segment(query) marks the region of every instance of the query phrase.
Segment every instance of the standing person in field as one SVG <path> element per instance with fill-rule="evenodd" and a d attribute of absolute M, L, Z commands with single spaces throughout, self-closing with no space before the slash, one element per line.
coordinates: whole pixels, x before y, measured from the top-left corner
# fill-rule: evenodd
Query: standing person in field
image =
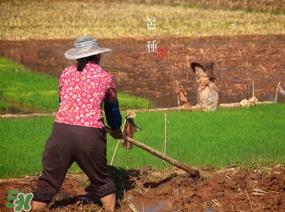
<path fill-rule="evenodd" d="M 77 63 L 63 70 L 59 80 L 59 94 L 60 102 L 59 109 L 56 115 L 51 134 L 47 141 L 42 158 L 43 168 L 42 175 L 38 178 L 37 187 L 33 194 L 32 208 L 35 210 L 45 208 L 50 202 L 61 186 L 68 170 L 75 161 L 88 177 L 96 195 L 99 197 L 106 211 L 113 211 L 115 208 L 115 203 L 116 199 L 115 195 L 116 187 L 108 171 L 106 155 L 106 134 L 103 117 L 101 110 L 103 103 L 107 122 L 112 130 L 111 135 L 116 139 L 121 139 L 123 136 L 120 128 L 122 120 L 117 99 L 115 85 L 111 75 L 99 66 L 100 58 L 101 53 L 108 52 L 112 49 L 98 47 L 95 37 L 84 36 L 77 39 L 75 43 L 75 47 L 65 52 L 65 58 L 73 60 L 77 60 Z"/>
<path fill-rule="evenodd" d="M 197 103 L 198 107 L 202 109 L 204 111 L 213 111 L 217 110 L 218 106 L 219 97 L 218 96 L 218 92 L 219 90 L 216 85 L 215 82 L 216 77 L 215 76 L 213 70 L 214 63 L 209 61 L 202 61 L 198 63 L 196 62 L 191 63 L 191 67 L 194 72 L 195 72 L 197 80 L 198 85 L 197 98 Z"/>

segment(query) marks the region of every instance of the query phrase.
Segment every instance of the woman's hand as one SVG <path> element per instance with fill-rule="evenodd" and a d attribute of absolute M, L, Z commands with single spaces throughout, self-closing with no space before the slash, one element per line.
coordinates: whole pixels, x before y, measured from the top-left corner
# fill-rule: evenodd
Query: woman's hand
<path fill-rule="evenodd" d="M 112 129 L 108 127 L 105 127 L 105 130 L 115 139 L 123 139 L 123 134 L 120 128 L 115 130 Z"/>
<path fill-rule="evenodd" d="M 115 129 L 117 130 L 112 130 L 110 134 L 114 139 L 122 139 L 123 138 L 123 134 L 121 130 L 122 129 Z"/>

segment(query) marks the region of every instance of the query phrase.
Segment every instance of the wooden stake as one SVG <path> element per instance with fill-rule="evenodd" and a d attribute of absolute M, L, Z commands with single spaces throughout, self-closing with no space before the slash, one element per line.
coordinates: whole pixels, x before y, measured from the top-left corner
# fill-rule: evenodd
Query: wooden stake
<path fill-rule="evenodd" d="M 252 97 L 256 96 L 255 95 L 255 86 L 254 81 L 253 79 L 252 86 Z"/>
<path fill-rule="evenodd" d="M 167 140 L 167 115 L 168 114 L 164 113 L 164 121 L 165 125 L 164 130 L 165 128 L 164 133 L 164 148 L 163 153 L 166 154 Z"/>
<path fill-rule="evenodd" d="M 279 90 L 280 82 L 278 82 L 276 90 L 276 93 L 274 102 L 276 103 L 278 98 Z"/>
<path fill-rule="evenodd" d="M 163 154 L 167 155 L 166 154 L 167 142 L 167 115 L 168 114 L 164 113 L 164 137 L 163 148 L 163 152 L 162 150 Z M 164 166 L 166 166 L 166 162 L 164 160 Z"/>
<path fill-rule="evenodd" d="M 179 94 L 176 94 L 177 98 L 177 102 L 179 108 L 180 107 L 180 103 Z M 176 80 L 175 79 L 176 83 L 176 88 L 178 91 L 179 87 L 179 82 Z"/>
<path fill-rule="evenodd" d="M 189 60 L 190 58 L 188 54 L 186 56 L 186 65 L 187 63 L 186 67 L 187 65 L 186 74 L 186 80 L 189 80 L 189 71 L 190 65 Z"/>

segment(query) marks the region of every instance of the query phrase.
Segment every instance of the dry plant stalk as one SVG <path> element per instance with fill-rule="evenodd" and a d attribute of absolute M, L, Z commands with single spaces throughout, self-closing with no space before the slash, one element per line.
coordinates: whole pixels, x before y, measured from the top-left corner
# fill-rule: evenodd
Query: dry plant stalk
<path fill-rule="evenodd" d="M 254 190 L 253 188 L 253 195 L 258 196 L 262 196 L 266 194 L 267 194 L 267 192 L 259 188 L 255 188 Z"/>
<path fill-rule="evenodd" d="M 246 189 L 245 192 L 245 193 L 249 202 L 251 210 L 253 211 L 252 203 L 247 191 Z"/>

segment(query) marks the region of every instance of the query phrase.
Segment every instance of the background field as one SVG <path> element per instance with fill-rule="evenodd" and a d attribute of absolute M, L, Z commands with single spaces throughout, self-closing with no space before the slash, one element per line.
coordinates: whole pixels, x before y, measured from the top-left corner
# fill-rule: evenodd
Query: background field
<path fill-rule="evenodd" d="M 235 164 L 237 165 L 254 166 L 265 163 L 276 164 L 285 162 L 285 121 L 283 117 L 285 116 L 285 105 L 281 104 L 267 105 L 246 109 L 224 109 L 214 113 L 194 112 L 171 112 L 167 113 L 167 154 L 185 163 L 197 166 L 202 166 L 209 165 L 217 167 L 222 167 Z M 41 171 L 41 155 L 46 141 L 52 129 L 53 117 L 47 117 L 43 118 L 7 119 L 0 119 L 1 138 L 0 143 L 0 178 L 14 177 L 28 174 L 31 175 Z M 159 150 L 162 150 L 164 135 L 164 113 L 158 112 L 137 113 L 136 123 L 144 129 L 137 133 L 135 138 Z M 137 148 L 128 151 L 120 147 L 113 165 L 129 169 L 149 165 L 159 168 L 164 166 L 162 161 Z M 109 138 L 108 145 L 108 154 L 109 162 L 116 143 L 113 139 Z M 79 170 L 77 166 L 73 166 L 71 172 L 78 172 Z"/>
<path fill-rule="evenodd" d="M 140 4 L 154 5 L 153 4 L 159 5 L 163 4 L 165 5 L 180 6 L 189 7 L 212 8 L 230 10 L 236 10 L 255 11 L 259 11 L 275 13 L 284 13 L 285 11 L 285 1 L 283 0 L 260 0 L 256 1 L 248 0 L 196 0 L 163 0 L 165 1 L 157 0 L 125 0 L 122 2 L 126 2 Z M 113 2 L 118 2 L 118 0 L 111 0 Z M 110 0 L 105 0 L 104 2 L 110 2 Z"/>
<path fill-rule="evenodd" d="M 26 68 L 25 67 L 5 58 L 0 57 L 0 76 L 1 80 L 0 89 L 0 113 L 19 112 L 55 112 L 58 108 L 58 79 L 54 77 L 47 74 L 34 72 Z M 121 109 L 136 108 L 146 108 L 151 107 L 151 102 L 146 99 L 127 94 L 120 92 L 118 95 L 120 99 L 120 105 Z"/>
<path fill-rule="evenodd" d="M 49 39 L 60 38 L 62 39 L 73 38 L 83 34 L 90 34 L 100 38 L 140 37 L 159 36 L 193 36 L 226 35 L 261 34 L 283 34 L 285 30 L 284 0 L 280 1 L 276 0 L 272 1 L 265 0 L 259 1 L 248 1 L 244 0 L 234 1 L 210 1 L 213 3 L 208 3 L 205 1 L 189 1 L 167 1 L 163 4 L 158 1 L 110 1 L 63 1 L 24 1 L 17 0 L 13 1 L 0 1 L 1 12 L 0 17 L 0 39 L 7 40 L 38 39 Z M 151 31 L 146 28 L 146 21 L 148 17 L 156 17 L 156 31 Z M 226 10 L 228 9 L 239 9 L 237 10 Z M 222 9 L 212 9 L 214 8 L 224 8 Z"/>

